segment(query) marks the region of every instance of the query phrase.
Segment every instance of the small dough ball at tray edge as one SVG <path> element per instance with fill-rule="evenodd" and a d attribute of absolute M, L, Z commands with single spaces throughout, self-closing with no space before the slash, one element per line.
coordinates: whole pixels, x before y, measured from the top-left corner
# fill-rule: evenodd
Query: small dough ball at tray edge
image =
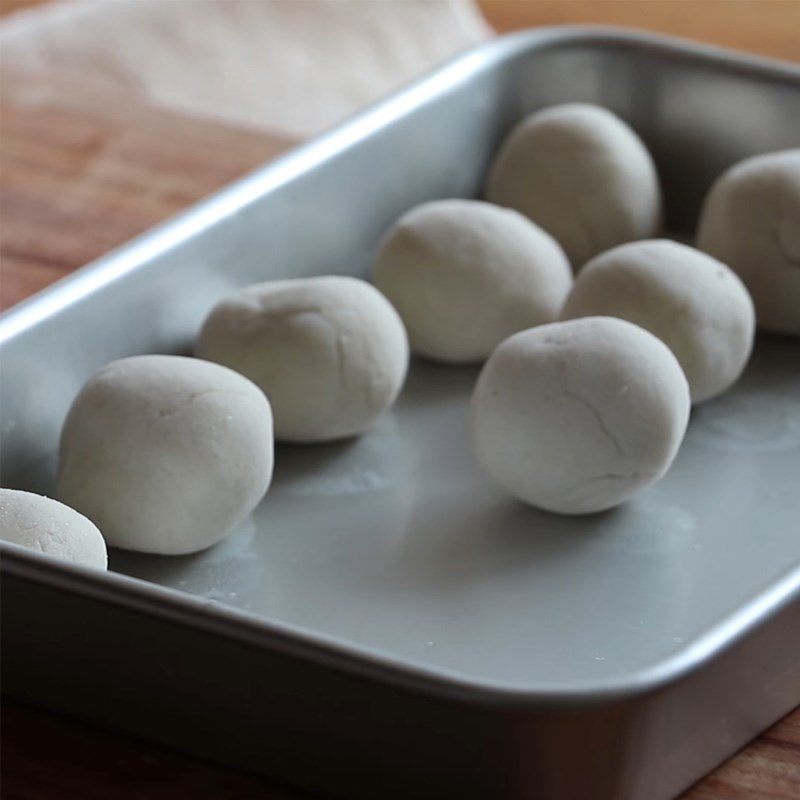
<path fill-rule="evenodd" d="M 706 198 L 700 217 L 697 242 L 699 248 L 729 265 L 741 278 L 751 293 L 755 306 L 758 326 L 763 330 L 800 336 L 800 148 L 749 158 L 733 166 L 716 181 Z"/>
<path fill-rule="evenodd" d="M 24 491 L 0 488 L 0 539 L 70 562 L 103 570 L 107 568 L 107 551 L 104 539 L 97 527 L 88 519 L 73 509 L 53 499 Z"/>
<path fill-rule="evenodd" d="M 418 355 L 446 363 L 461 364 L 483 362 L 500 342 L 517 331 L 556 320 L 572 282 L 571 268 L 561 248 L 551 236 L 517 212 L 479 201 L 450 199 L 426 203 L 404 214 L 383 239 L 374 265 L 373 278 L 376 285 L 396 307 L 407 328 L 412 350 Z"/>
<path fill-rule="evenodd" d="M 567 514 L 581 514 L 604 510 L 619 504 L 664 475 L 676 455 L 687 426 L 690 407 L 688 385 L 676 358 L 660 340 L 636 325 L 618 319 L 597 317 L 550 324 L 515 334 L 500 345 L 487 362 L 480 374 L 470 406 L 471 441 L 479 463 L 502 488 L 521 500 L 546 510 Z"/>
<path fill-rule="evenodd" d="M 643 142 L 627 124 L 607 109 L 587 103 L 571 103 L 549 107 L 531 114 L 514 128 L 503 143 L 490 170 L 487 188 L 487 200 L 516 209 L 544 228 L 561 244 L 576 271 L 594 255 L 618 244 L 654 236 L 660 231 L 662 212 L 661 193 L 655 165 Z"/>
<path fill-rule="evenodd" d="M 324 442 L 350 437 L 364 432 L 394 403 L 403 385 L 408 368 L 409 348 L 405 329 L 395 309 L 377 289 L 363 280 L 340 275 L 311 278 L 280 280 L 251 286 L 220 302 L 209 314 L 202 328 L 195 351 L 201 357 L 230 367 L 252 379 L 268 396 L 274 411 L 276 439 L 289 442 Z"/>
<path fill-rule="evenodd" d="M 695 249 L 669 240 L 652 240 L 621 245 L 591 260 L 580 273 L 563 309 L 562 319 L 596 316 L 613 316 L 635 323 L 660 338 L 673 351 L 686 375 L 694 403 L 705 401 L 724 392 L 737 380 L 747 363 L 752 349 L 755 329 L 755 317 L 751 298 L 739 278 L 726 265 Z"/>
<path fill-rule="evenodd" d="M 109 545 L 148 553 L 183 554 L 199 551 L 220 541 L 257 506 L 270 484 L 273 465 L 273 441 L 271 407 L 261 391 L 246 378 L 224 367 L 197 359 L 162 355 L 149 355 L 122 359 L 108 364 L 88 381 L 73 402 L 62 431 L 58 481 L 59 498 L 88 516 L 102 529 Z"/>

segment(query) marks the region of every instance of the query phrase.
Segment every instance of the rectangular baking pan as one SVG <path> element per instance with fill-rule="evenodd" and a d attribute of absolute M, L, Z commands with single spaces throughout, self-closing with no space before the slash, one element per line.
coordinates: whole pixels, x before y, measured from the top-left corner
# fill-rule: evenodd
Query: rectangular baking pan
<path fill-rule="evenodd" d="M 372 432 L 351 444 L 278 448 L 275 484 L 254 517 L 222 545 L 196 556 L 169 559 L 113 551 L 109 575 L 86 571 L 10 546 L 3 547 L 3 689 L 15 697 L 329 794 L 373 798 L 669 798 L 687 786 L 800 701 L 800 341 L 760 338 L 750 367 L 732 393 L 693 411 L 688 438 L 665 480 L 620 510 L 586 519 L 559 518 L 529 509 L 500 494 L 474 467 L 465 443 L 464 409 L 476 372 L 415 363 L 397 408 Z M 609 107 L 633 125 L 653 152 L 664 184 L 669 225 L 674 234 L 690 236 L 704 191 L 722 168 L 750 154 L 800 145 L 800 72 L 798 68 L 639 33 L 597 28 L 554 28 L 501 38 L 475 49 L 321 138 L 268 166 L 24 303 L 1 319 L 3 485 L 51 493 L 60 424 L 81 383 L 100 366 L 117 357 L 150 352 L 186 352 L 209 306 L 234 287 L 271 278 L 333 273 L 367 276 L 376 239 L 403 210 L 434 197 L 479 196 L 487 163 L 506 130 L 526 112 L 550 104 L 581 99 Z"/>

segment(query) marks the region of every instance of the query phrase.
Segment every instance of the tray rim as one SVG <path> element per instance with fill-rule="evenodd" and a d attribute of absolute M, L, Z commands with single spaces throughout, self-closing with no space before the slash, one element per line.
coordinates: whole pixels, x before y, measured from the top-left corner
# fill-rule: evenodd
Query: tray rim
<path fill-rule="evenodd" d="M 315 663 L 362 677 L 422 693 L 494 707 L 582 707 L 627 701 L 665 689 L 710 663 L 793 604 L 800 604 L 800 565 L 785 572 L 769 589 L 754 597 L 678 651 L 665 658 L 612 679 L 575 681 L 550 687 L 545 683 L 534 689 L 523 683 L 479 678 L 444 667 L 427 666 L 380 649 L 317 632 L 126 575 L 65 562 L 14 544 L 0 541 L 0 572 L 53 589 L 120 606 L 134 612 L 160 617 L 166 621 Z"/>
<path fill-rule="evenodd" d="M 493 706 L 581 706 L 622 701 L 657 691 L 702 668 L 795 602 L 800 603 L 800 564 L 788 570 L 762 591 L 673 654 L 616 678 L 581 680 L 548 688 L 546 682 L 534 689 L 525 684 L 474 677 L 458 671 L 420 664 L 392 653 L 323 634 L 115 572 L 103 572 L 68 563 L 6 542 L 0 542 L 0 573 L 88 597 L 204 631 L 383 682 L 426 693 Z M 77 300 L 84 298 L 140 266 L 142 262 L 187 239 L 211 223 L 222 221 L 255 199 L 305 173 L 437 94 L 438 87 L 469 79 L 483 67 L 547 45 L 571 43 L 644 48 L 683 60 L 712 61 L 724 67 L 758 72 L 763 77 L 800 82 L 800 65 L 632 28 L 588 26 L 547 26 L 497 37 L 450 59 L 415 81 L 326 132 L 261 167 L 97 259 L 0 314 L 0 347 Z"/>

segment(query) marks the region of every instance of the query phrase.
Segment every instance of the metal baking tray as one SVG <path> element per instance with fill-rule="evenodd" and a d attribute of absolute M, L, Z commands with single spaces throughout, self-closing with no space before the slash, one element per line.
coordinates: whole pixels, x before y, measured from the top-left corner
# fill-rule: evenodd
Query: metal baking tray
<path fill-rule="evenodd" d="M 364 438 L 334 446 L 278 447 L 274 486 L 251 520 L 220 546 L 191 557 L 153 557 L 112 551 L 110 574 L 98 574 L 7 545 L 3 550 L 3 688 L 15 697 L 330 794 L 376 798 L 671 798 L 800 701 L 800 340 L 760 338 L 750 367 L 732 392 L 695 410 L 685 444 L 667 478 L 619 510 L 586 518 L 561 518 L 525 507 L 496 490 L 474 467 L 465 442 L 465 406 L 477 371 L 415 363 L 396 409 Z M 29 300 L 1 319 L 3 485 L 51 493 L 60 424 L 81 383 L 100 366 L 117 357 L 150 352 L 186 352 L 209 306 L 234 287 L 271 278 L 329 273 L 366 275 L 379 234 L 405 209 L 431 198 L 480 195 L 487 163 L 505 132 L 526 112 L 553 103 L 582 99 L 607 106 L 633 125 L 651 149 L 663 180 L 670 230 L 690 237 L 704 191 L 725 166 L 754 153 L 800 145 L 800 70 L 795 67 L 640 33 L 598 28 L 553 28 L 497 39 L 449 63 L 410 87 Z"/>

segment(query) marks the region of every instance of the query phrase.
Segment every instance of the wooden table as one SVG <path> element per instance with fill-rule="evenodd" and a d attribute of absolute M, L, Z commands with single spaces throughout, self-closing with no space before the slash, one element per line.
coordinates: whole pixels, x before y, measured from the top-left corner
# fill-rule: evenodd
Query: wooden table
<path fill-rule="evenodd" d="M 2 215 L 0 304 L 7 307 L 293 145 L 283 138 L 142 107 L 132 108 L 68 87 L 43 86 L 26 76 L 5 76 L 1 90 L 0 197 Z M 308 794 L 282 788 L 268 779 L 248 775 L 6 701 L 2 710 L 3 797 L 8 800 L 183 798 L 263 798 L 267 800 L 313 800 Z M 700 0 L 696 2 L 551 0 L 538 2 L 482 0 L 482 8 L 498 30 L 575 21 L 638 25 L 778 56 L 800 58 L 800 2 Z M 690 790 L 684 800 L 794 800 L 800 799 L 800 708 Z M 2 12 L 43 0 L 1 0 Z"/>

